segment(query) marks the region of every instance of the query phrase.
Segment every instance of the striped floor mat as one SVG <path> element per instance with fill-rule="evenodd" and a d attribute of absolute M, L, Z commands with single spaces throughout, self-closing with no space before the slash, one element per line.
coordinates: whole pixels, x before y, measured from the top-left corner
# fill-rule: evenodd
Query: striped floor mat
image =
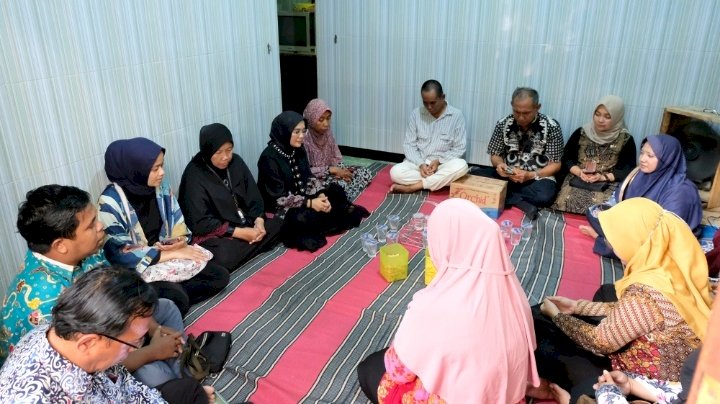
<path fill-rule="evenodd" d="M 377 174 L 374 181 L 355 201 L 374 213 L 358 228 L 330 238 L 327 246 L 314 253 L 300 252 L 279 247 L 253 260 L 232 274 L 231 283 L 223 293 L 193 308 L 186 318 L 189 332 L 197 334 L 205 330 L 223 330 L 233 332 L 233 345 L 224 370 L 208 380 L 230 402 L 251 401 L 255 403 L 367 403 L 357 384 L 354 367 L 367 355 L 388 345 L 413 294 L 423 287 L 424 251 L 408 245 L 410 255 L 409 278 L 389 285 L 378 275 L 379 257 L 368 258 L 360 248 L 359 235 L 372 230 L 378 222 L 384 222 L 388 214 L 399 214 L 404 222 L 416 212 L 430 213 L 435 204 L 447 198 L 447 192 L 424 192 L 408 195 L 386 194 L 390 185 L 389 167 L 377 162 L 369 167 Z M 543 296 L 557 293 L 572 297 L 590 297 L 601 281 L 610 281 L 621 274 L 621 268 L 610 260 L 602 261 L 591 253 L 592 241 L 581 235 L 576 227 L 585 222 L 585 218 L 542 211 L 530 240 L 523 241 L 512 250 L 511 257 L 531 304 L 539 302 Z M 518 224 L 523 214 L 514 208 L 503 213 L 499 220 L 509 219 Z"/>

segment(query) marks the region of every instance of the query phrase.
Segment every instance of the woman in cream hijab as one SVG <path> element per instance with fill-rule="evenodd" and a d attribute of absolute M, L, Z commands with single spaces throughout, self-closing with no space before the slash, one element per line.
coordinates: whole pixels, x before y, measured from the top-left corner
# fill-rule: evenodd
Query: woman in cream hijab
<path fill-rule="evenodd" d="M 566 175 L 553 208 L 573 213 L 584 214 L 590 206 L 604 202 L 610 198 L 618 183 L 622 182 L 635 166 L 636 160 L 635 142 L 625 126 L 624 117 L 624 102 L 620 97 L 609 95 L 602 98 L 595 106 L 592 120 L 576 130 L 569 139 L 564 149 L 562 160 L 562 171 Z"/>
<path fill-rule="evenodd" d="M 437 275 L 428 286 L 415 294 L 404 315 L 389 349 L 372 354 L 358 366 L 359 383 L 372 402 L 387 403 L 413 402 L 454 403 L 517 403 L 523 401 L 528 384 L 538 385 L 539 381 L 534 362 L 535 341 L 529 304 L 512 267 L 499 226 L 470 201 L 454 198 L 438 204 L 428 221 L 428 241 L 431 257 L 437 269 Z"/>
<path fill-rule="evenodd" d="M 600 303 L 554 296 L 548 297 L 540 307 L 543 314 L 553 321 L 549 324 L 537 318 L 535 325 L 539 347 L 536 353 L 540 375 L 570 390 L 574 397 L 591 391 L 580 391 L 577 387 L 583 385 L 584 380 L 578 380 L 574 370 L 582 366 L 586 373 L 594 373 L 593 382 L 605 369 L 619 370 L 641 376 L 649 380 L 679 382 L 682 365 L 688 355 L 699 346 L 705 335 L 709 317 L 711 300 L 709 290 L 707 263 L 703 251 L 687 224 L 675 214 L 648 199 L 639 197 L 626 200 L 599 214 L 599 221 L 616 254 L 625 264 L 624 275 L 615 285 L 618 303 Z M 604 317 L 596 326 L 575 316 L 599 316 Z M 589 362 L 596 364 L 597 368 L 591 368 Z M 561 330 L 554 333 L 548 327 Z"/>

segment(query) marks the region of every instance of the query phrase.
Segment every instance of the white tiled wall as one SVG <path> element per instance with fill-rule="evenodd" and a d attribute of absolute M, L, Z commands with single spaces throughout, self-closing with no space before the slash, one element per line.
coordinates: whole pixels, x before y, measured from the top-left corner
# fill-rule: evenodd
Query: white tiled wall
<path fill-rule="evenodd" d="M 468 0 L 440 1 L 429 0 L 349 1 L 319 0 L 316 8 L 318 41 L 317 49 L 319 94 L 334 108 L 334 131 L 340 144 L 402 153 L 402 138 L 410 111 L 421 104 L 419 89 L 423 81 L 434 78 L 443 84 L 449 102 L 464 111 L 469 134 L 467 159 L 473 163 L 489 164 L 486 148 L 496 120 L 510 113 L 510 95 L 516 86 L 532 86 L 540 92 L 543 112 L 559 120 L 566 138 L 578 127 L 590 119 L 596 101 L 606 94 L 616 94 L 625 99 L 627 125 L 637 141 L 658 131 L 664 105 L 691 105 L 720 108 L 720 3 L 712 0 L 682 1 L 665 0 L 609 1 L 577 0 L 509 0 L 487 1 Z"/>
<path fill-rule="evenodd" d="M 48 183 L 71 184 L 90 191 L 95 200 L 107 182 L 103 169 L 103 156 L 106 146 L 114 139 L 142 136 L 151 138 L 167 149 L 166 167 L 171 182 L 176 188 L 186 163 L 198 149 L 198 133 L 201 126 L 213 122 L 225 123 L 234 134 L 236 149 L 252 169 L 268 139 L 270 122 L 281 109 L 276 9 L 276 2 L 243 0 L 189 1 L 3 0 L 0 6 L 0 170 L 0 295 L 19 267 L 26 246 L 14 228 L 18 204 L 29 189 Z"/>

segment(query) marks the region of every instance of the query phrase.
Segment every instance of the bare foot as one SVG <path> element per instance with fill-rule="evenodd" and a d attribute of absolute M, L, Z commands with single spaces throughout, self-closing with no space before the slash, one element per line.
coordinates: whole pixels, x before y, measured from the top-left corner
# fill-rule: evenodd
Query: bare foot
<path fill-rule="evenodd" d="M 208 400 L 209 404 L 213 404 L 215 401 L 215 390 L 213 386 L 202 385 L 203 388 L 208 397 Z"/>
<path fill-rule="evenodd" d="M 423 186 L 421 181 L 418 182 L 413 184 L 408 185 L 396 184 L 391 185 L 390 190 L 391 193 L 411 193 L 416 192 L 422 189 Z"/>
<path fill-rule="evenodd" d="M 585 235 L 592 237 L 594 239 L 598 238 L 598 234 L 592 227 L 584 225 L 580 225 L 579 228 L 580 232 Z"/>
<path fill-rule="evenodd" d="M 569 404 L 571 396 L 567 391 L 563 389 L 559 386 L 555 384 L 550 384 L 549 386 L 553 396 L 554 400 L 559 404 Z"/>
<path fill-rule="evenodd" d="M 550 383 L 546 379 L 540 378 L 540 384 L 537 388 L 529 384 L 528 385 L 526 391 L 526 396 L 536 399 L 541 400 L 551 400 L 555 397 L 550 387 Z"/>

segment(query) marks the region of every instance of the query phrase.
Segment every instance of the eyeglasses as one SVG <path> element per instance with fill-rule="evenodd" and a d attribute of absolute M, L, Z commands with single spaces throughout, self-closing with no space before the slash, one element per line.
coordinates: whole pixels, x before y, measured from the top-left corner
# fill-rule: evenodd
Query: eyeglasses
<path fill-rule="evenodd" d="M 305 135 L 308 133 L 308 129 L 306 128 L 304 129 L 296 129 L 292 131 L 292 134 L 297 135 Z"/>
<path fill-rule="evenodd" d="M 142 347 L 137 345 L 133 344 L 112 336 L 104 334 L 97 334 L 117 342 L 121 343 L 134 349 L 138 350 Z"/>

